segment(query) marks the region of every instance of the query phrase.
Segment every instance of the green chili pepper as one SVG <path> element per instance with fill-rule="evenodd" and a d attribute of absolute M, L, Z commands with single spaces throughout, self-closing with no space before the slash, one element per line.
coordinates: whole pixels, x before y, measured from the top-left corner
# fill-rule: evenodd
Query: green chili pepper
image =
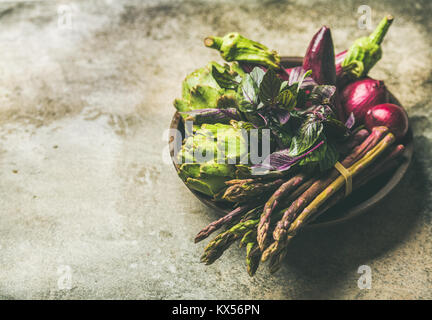
<path fill-rule="evenodd" d="M 393 16 L 388 16 L 383 18 L 373 33 L 368 36 L 357 39 L 349 49 L 345 58 L 342 64 L 343 71 L 351 78 L 357 79 L 366 76 L 370 70 L 382 56 L 382 50 L 380 45 L 393 20 Z"/>

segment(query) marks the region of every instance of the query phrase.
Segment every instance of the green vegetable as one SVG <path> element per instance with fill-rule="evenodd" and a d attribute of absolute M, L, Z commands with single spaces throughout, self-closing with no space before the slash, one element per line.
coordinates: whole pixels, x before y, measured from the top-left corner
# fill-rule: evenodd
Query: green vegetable
<path fill-rule="evenodd" d="M 261 106 L 259 100 L 259 86 L 258 82 L 260 80 L 252 74 L 246 74 L 243 78 L 238 89 L 237 94 L 237 99 L 239 102 L 239 110 L 242 112 L 251 113 L 256 111 Z M 259 72 L 255 72 L 256 76 Z"/>
<path fill-rule="evenodd" d="M 314 115 L 308 115 L 306 120 L 299 129 L 297 134 L 293 137 L 290 148 L 289 155 L 293 157 L 300 155 L 308 150 L 319 141 L 323 128 L 323 124 L 315 119 Z"/>
<path fill-rule="evenodd" d="M 183 112 L 199 109 L 214 108 L 228 108 L 237 106 L 237 102 L 235 97 L 237 88 L 244 74 L 244 73 L 237 63 L 234 63 L 230 66 L 226 65 L 222 66 L 215 62 L 210 62 L 208 65 L 193 72 L 186 77 L 182 85 L 182 99 L 176 99 L 173 104 L 178 111 Z"/>
<path fill-rule="evenodd" d="M 383 18 L 373 33 L 368 36 L 357 39 L 349 49 L 345 58 L 341 65 L 344 72 L 350 77 L 355 79 L 366 76 L 370 70 L 382 56 L 382 50 L 380 45 L 393 20 L 393 16 L 388 16 Z"/>
<path fill-rule="evenodd" d="M 283 81 L 279 78 L 274 70 L 270 69 L 265 72 L 260 67 L 255 67 L 250 74 L 245 75 L 237 90 L 237 95 L 238 107 L 241 112 L 246 113 L 246 117 L 249 121 L 260 124 L 265 116 L 266 126 L 273 130 L 269 124 L 270 118 L 275 117 L 277 125 L 283 125 L 289 120 L 289 113 L 297 104 L 299 93 L 305 91 L 299 89 L 299 83 L 293 83 L 290 87 L 287 81 Z M 258 109 L 260 112 L 260 118 L 256 118 Z"/>
<path fill-rule="evenodd" d="M 341 123 L 335 119 L 334 114 L 329 107 L 319 106 L 308 112 L 301 115 L 304 119 L 297 133 L 292 139 L 288 155 L 292 157 L 297 157 L 313 147 L 317 145 L 317 143 L 324 142 L 322 146 L 318 148 L 309 154 L 298 163 L 299 166 L 310 165 L 319 165 L 321 171 L 324 171 L 334 166 L 339 157 L 339 153 L 334 145 L 334 138 L 335 127 L 337 127 L 339 131 L 336 139 L 343 137 L 346 132 L 346 127 L 340 128 L 336 126 Z"/>
<path fill-rule="evenodd" d="M 259 86 L 259 95 L 260 99 L 265 105 L 274 106 L 278 101 L 282 80 L 277 77 L 275 71 L 270 68 L 263 77 L 261 82 Z"/>
<path fill-rule="evenodd" d="M 335 146 L 330 141 L 325 141 L 323 145 L 319 148 L 315 150 L 306 157 L 299 162 L 299 166 L 314 164 L 318 164 L 320 168 L 320 171 L 324 171 L 329 169 L 333 167 L 338 160 L 339 154 Z"/>
<path fill-rule="evenodd" d="M 250 172 L 247 165 L 248 157 L 248 141 L 243 135 L 242 129 L 249 130 L 252 124 L 232 120 L 230 125 L 222 124 L 218 123 L 214 124 L 203 124 L 200 126 L 195 126 L 191 135 L 186 138 L 178 155 L 181 164 L 179 168 L 179 175 L 190 188 L 210 196 L 215 197 L 226 187 L 225 181 L 235 178 L 250 176 Z M 238 163 L 247 163 L 242 165 Z"/>
<path fill-rule="evenodd" d="M 271 51 L 265 46 L 259 43 L 244 37 L 237 33 L 230 33 L 222 37 L 211 36 L 204 39 L 205 46 L 219 50 L 222 57 L 228 62 L 235 61 L 249 62 L 259 64 L 267 67 L 280 68 L 280 58 L 276 51 Z"/>

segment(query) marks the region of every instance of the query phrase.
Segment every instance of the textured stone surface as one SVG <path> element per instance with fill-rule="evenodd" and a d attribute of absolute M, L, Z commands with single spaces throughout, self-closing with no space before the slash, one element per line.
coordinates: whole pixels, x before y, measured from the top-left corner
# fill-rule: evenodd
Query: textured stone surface
<path fill-rule="evenodd" d="M 22 298 L 65 299 L 75 298 L 202 299 L 238 298 L 263 299 L 329 298 L 338 299 L 432 298 L 432 246 L 431 241 L 432 189 L 432 104 L 431 1 L 309 1 L 306 6 L 303 1 L 108 1 L 85 1 L 1 2 L 0 8 L 0 195 L 0 297 L 4 299 Z M 244 251 L 233 248 L 209 268 L 199 263 L 199 256 L 205 244 L 193 245 L 194 234 L 217 216 L 203 206 L 185 187 L 170 164 L 163 164 L 162 151 L 166 145 L 162 135 L 173 113 L 172 100 L 180 94 L 181 82 L 185 75 L 210 60 L 220 60 L 217 53 L 203 47 L 202 40 L 206 35 L 238 31 L 287 55 L 302 55 L 312 34 L 323 24 L 331 26 L 337 51 L 346 48 L 353 39 L 367 33 L 357 28 L 358 6 L 370 3 L 374 26 L 385 13 L 392 13 L 396 19 L 384 43 L 384 56 L 370 76 L 383 79 L 407 109 L 416 138 L 414 164 L 400 186 L 374 211 L 342 226 L 302 234 L 293 243 L 283 268 L 274 276 L 263 267 L 253 279 L 244 271 Z M 359 265 L 369 265 L 372 270 L 372 290 L 360 290 L 357 285 Z M 62 13 L 72 11 L 71 25 Z"/>

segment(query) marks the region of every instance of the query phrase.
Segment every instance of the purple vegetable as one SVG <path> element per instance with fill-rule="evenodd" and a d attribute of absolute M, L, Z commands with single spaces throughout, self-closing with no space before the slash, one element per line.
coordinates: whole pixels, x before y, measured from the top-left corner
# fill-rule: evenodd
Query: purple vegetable
<path fill-rule="evenodd" d="M 261 65 L 256 64 L 248 62 L 244 62 L 240 61 L 239 64 L 241 68 L 242 68 L 244 72 L 248 73 L 252 72 L 253 69 L 258 66 L 259 67 L 264 71 L 266 72 L 267 70 L 267 68 Z"/>
<path fill-rule="evenodd" d="M 282 109 L 279 108 L 272 111 L 274 115 L 278 118 L 279 123 L 283 125 L 287 123 L 290 118 L 290 111 L 283 109 Z"/>
<path fill-rule="evenodd" d="M 384 126 L 388 128 L 394 134 L 397 139 L 403 138 L 406 134 L 409 126 L 407 113 L 402 107 L 394 104 L 387 103 L 374 106 L 367 111 L 365 118 L 365 124 L 367 128 L 371 130 L 373 127 L 380 126 Z"/>
<path fill-rule="evenodd" d="M 317 149 L 324 144 L 323 140 L 309 150 L 299 156 L 295 157 L 290 156 L 289 148 L 280 150 L 274 152 L 268 156 L 266 158 L 261 164 L 255 165 L 251 168 L 256 169 L 262 169 L 271 170 L 284 171 L 289 169 L 295 164 L 302 159 Z"/>
<path fill-rule="evenodd" d="M 240 118 L 236 108 L 219 109 L 211 108 L 207 108 L 205 109 L 200 109 L 183 112 L 179 112 L 183 115 L 187 115 L 186 116 L 185 120 L 193 121 L 197 125 L 204 123 L 224 123 L 228 124 L 232 120 L 240 120 Z"/>
<path fill-rule="evenodd" d="M 240 60 L 239 64 L 242 69 L 247 73 L 250 73 L 254 68 L 258 66 L 259 67 L 264 71 L 267 72 L 268 68 L 264 67 L 264 66 L 252 63 L 241 62 Z M 275 69 L 275 71 L 279 78 L 284 81 L 288 81 L 289 77 L 289 73 L 286 71 L 290 69 L 287 69 L 282 68 L 280 69 Z"/>
<path fill-rule="evenodd" d="M 341 102 L 346 114 L 353 113 L 355 118 L 358 123 L 362 123 L 367 112 L 370 108 L 376 105 L 388 102 L 388 92 L 383 81 L 375 80 L 371 78 L 364 78 L 348 84 L 342 91 L 341 96 Z"/>
<path fill-rule="evenodd" d="M 351 112 L 348 118 L 345 123 L 345 126 L 349 129 L 353 128 L 353 127 L 355 124 L 355 117 L 353 113 Z"/>
<path fill-rule="evenodd" d="M 302 67 L 298 66 L 300 67 L 289 68 L 291 69 L 289 74 L 288 83 L 289 87 L 295 83 L 301 82 L 300 87 L 301 89 L 309 87 L 316 86 L 317 84 L 311 76 L 305 76 L 306 71 Z"/>
<path fill-rule="evenodd" d="M 330 28 L 323 26 L 314 36 L 310 43 L 303 61 L 303 70 L 312 70 L 312 78 L 319 84 L 332 85 L 336 85 L 336 71 L 334 49 Z M 336 92 L 334 103 L 334 111 L 340 121 L 345 121 L 346 116 L 340 102 L 340 98 L 338 92 Z"/>
<path fill-rule="evenodd" d="M 319 84 L 336 85 L 336 72 L 335 63 L 334 48 L 330 29 L 324 25 L 313 37 L 306 52 L 303 62 L 303 70 L 312 70 L 312 78 Z"/>
<path fill-rule="evenodd" d="M 336 76 L 338 80 L 343 74 L 343 69 L 341 65 L 345 58 L 347 53 L 347 50 L 344 50 L 336 55 L 335 58 Z"/>

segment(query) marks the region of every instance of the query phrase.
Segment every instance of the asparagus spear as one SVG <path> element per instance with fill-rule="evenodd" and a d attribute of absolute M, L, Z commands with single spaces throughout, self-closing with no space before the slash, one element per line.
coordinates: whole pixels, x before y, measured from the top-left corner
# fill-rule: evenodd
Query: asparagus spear
<path fill-rule="evenodd" d="M 276 271 L 286 252 L 285 248 L 289 242 L 306 223 L 311 216 L 318 211 L 319 207 L 342 187 L 345 183 L 344 176 L 339 176 L 306 206 L 300 214 L 290 225 L 289 228 L 283 238 L 281 237 L 270 246 L 263 253 L 262 260 L 267 260 L 270 255 L 274 255 L 270 264 L 271 271 Z M 361 159 L 355 163 L 348 169 L 353 177 L 361 172 L 374 161 L 396 140 L 392 133 L 388 133 L 384 138 Z"/>
<path fill-rule="evenodd" d="M 253 276 L 258 268 L 261 257 L 261 251 L 258 246 L 256 240 L 256 228 L 253 228 L 244 235 L 240 242 L 240 247 L 246 246 L 246 263 L 247 271 L 250 276 Z"/>
<path fill-rule="evenodd" d="M 195 243 L 199 242 L 204 239 L 206 238 L 212 233 L 217 230 L 224 225 L 228 223 L 248 210 L 252 208 L 252 205 L 246 204 L 244 205 L 239 206 L 226 215 L 215 221 L 211 223 L 203 229 L 196 235 L 195 239 Z"/>
<path fill-rule="evenodd" d="M 247 213 L 241 220 L 241 221 L 224 232 L 220 233 L 216 238 L 207 245 L 201 258 L 201 261 L 208 265 L 212 263 L 220 257 L 227 248 L 237 240 L 241 238 L 240 246 L 246 245 L 246 262 L 247 270 L 250 276 L 254 275 L 259 265 L 261 258 L 261 251 L 256 240 L 256 228 L 259 222 L 258 216 L 262 210 L 262 206 L 258 206 Z M 278 212 L 279 217 L 282 215 L 283 211 Z"/>
<path fill-rule="evenodd" d="M 359 129 L 349 140 L 346 144 L 342 145 L 341 152 L 343 154 L 347 154 L 351 153 L 353 149 L 362 143 L 369 135 L 369 134 L 368 130 L 364 129 Z"/>
<path fill-rule="evenodd" d="M 208 237 L 212 233 L 217 230 L 224 225 L 227 225 L 247 211 L 255 207 L 265 201 L 260 197 L 256 200 L 257 196 L 261 196 L 264 192 L 254 192 L 254 200 L 249 203 L 240 205 L 225 216 L 211 223 L 203 229 L 196 235 L 195 239 L 195 243 L 196 243 Z M 263 176 L 255 178 L 241 179 L 234 179 L 226 181 L 225 183 L 228 187 L 233 186 L 239 184 L 243 184 L 250 185 L 254 184 L 263 183 L 262 184 L 257 191 L 261 188 L 261 190 L 266 189 L 271 189 L 272 185 L 271 184 L 272 179 L 280 179 L 286 176 L 288 172 L 274 171 Z M 220 194 L 219 192 L 215 197 L 222 198 L 227 189 L 223 189 Z M 280 182 L 274 181 L 272 182 L 276 185 Z M 251 197 L 244 195 L 249 198 Z"/>
<path fill-rule="evenodd" d="M 201 262 L 205 263 L 207 265 L 211 264 L 218 259 L 229 246 L 241 237 L 247 232 L 251 230 L 255 227 L 258 222 L 258 218 L 254 220 L 249 220 L 240 222 L 232 227 L 226 231 L 220 234 L 213 240 L 207 245 L 201 258 Z"/>
<path fill-rule="evenodd" d="M 295 188 L 301 184 L 308 176 L 304 173 L 299 173 L 281 185 L 274 193 L 266 203 L 263 210 L 258 227 L 257 241 L 260 248 L 263 252 L 265 246 L 268 234 L 270 223 L 270 218 L 273 211 L 276 207 L 281 199 Z"/>
<path fill-rule="evenodd" d="M 232 202 L 244 202 L 252 199 L 264 193 L 273 191 L 281 185 L 285 180 L 281 179 L 277 179 L 272 181 L 266 182 L 257 182 L 252 179 L 245 179 L 243 180 L 239 180 L 239 182 L 231 185 L 226 189 L 224 195 L 221 197 L 225 200 Z"/>
<path fill-rule="evenodd" d="M 256 272 L 259 266 L 259 265 L 261 258 L 262 253 L 257 243 L 256 242 L 256 238 L 255 236 L 255 240 L 247 244 L 246 261 L 247 271 L 250 276 L 253 276 Z"/>

